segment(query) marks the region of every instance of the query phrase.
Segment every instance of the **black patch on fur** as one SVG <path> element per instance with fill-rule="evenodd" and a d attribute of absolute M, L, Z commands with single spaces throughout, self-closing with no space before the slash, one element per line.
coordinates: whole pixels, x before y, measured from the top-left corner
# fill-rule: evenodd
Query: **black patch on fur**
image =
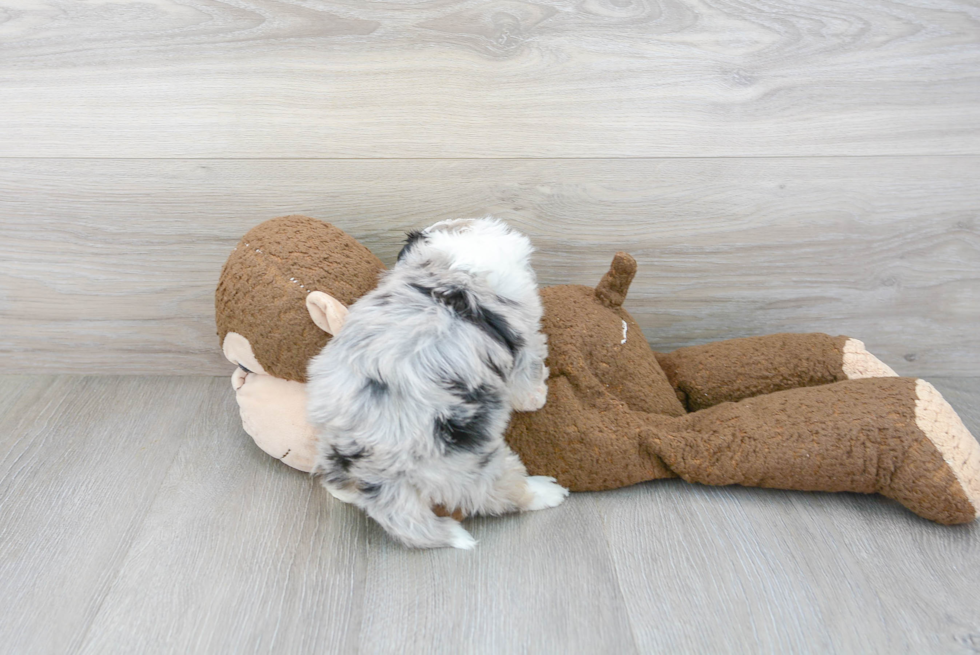
<path fill-rule="evenodd" d="M 358 491 L 363 494 L 370 497 L 377 497 L 380 493 L 382 486 L 378 484 L 367 483 L 362 481 L 357 484 Z"/>
<path fill-rule="evenodd" d="M 442 385 L 452 394 L 460 397 L 464 394 L 469 394 L 469 387 L 462 381 L 455 379 L 442 379 Z"/>
<path fill-rule="evenodd" d="M 433 288 L 414 283 L 410 283 L 409 287 L 410 286 L 425 296 L 432 298 L 434 289 Z"/>
<path fill-rule="evenodd" d="M 462 402 L 469 405 L 484 406 L 495 409 L 501 406 L 501 402 L 498 394 L 493 388 L 486 384 L 482 384 L 474 388 L 470 388 L 464 383 L 454 379 L 447 384 L 447 388 L 455 395 L 459 397 Z"/>
<path fill-rule="evenodd" d="M 373 398 L 378 399 L 385 396 L 389 390 L 388 384 L 381 380 L 377 380 L 369 377 L 365 386 L 365 388 Z"/>
<path fill-rule="evenodd" d="M 413 283 L 412 287 L 421 293 L 430 297 L 452 310 L 456 315 L 479 328 L 496 341 L 508 349 L 512 356 L 516 356 L 517 352 L 525 345 L 524 339 L 514 331 L 504 317 L 492 310 L 478 304 L 471 293 L 465 287 L 453 286 L 437 289 Z"/>
<path fill-rule="evenodd" d="M 333 464 L 335 469 L 338 468 L 344 472 L 348 472 L 354 463 L 366 455 L 366 451 L 363 447 L 352 453 L 348 454 L 343 454 L 333 445 L 332 451 L 326 458 Z"/>
<path fill-rule="evenodd" d="M 525 342 L 523 338 L 514 332 L 507 321 L 500 315 L 487 308 L 478 307 L 476 312 L 472 318 L 465 317 L 476 325 L 490 336 L 506 347 L 510 352 L 512 356 L 516 356 L 517 352 L 524 346 Z"/>
<path fill-rule="evenodd" d="M 487 436 L 484 430 L 484 423 L 481 419 L 483 412 L 479 412 L 468 419 L 460 419 L 456 417 L 444 418 L 437 418 L 435 422 L 435 434 L 445 445 L 448 450 L 456 451 L 460 450 L 475 451 L 486 440 Z"/>
<path fill-rule="evenodd" d="M 465 288 L 457 286 L 450 286 L 433 291 L 432 295 L 435 300 L 448 307 L 461 317 L 466 318 L 473 313 L 473 303 L 470 295 Z"/>
<path fill-rule="evenodd" d="M 479 461 L 479 468 L 485 468 L 495 456 L 498 451 L 496 450 L 491 450 L 482 456 Z"/>
<path fill-rule="evenodd" d="M 502 407 L 502 402 L 498 393 L 488 385 L 480 385 L 472 389 L 459 380 L 449 380 L 445 382 L 446 388 L 461 401 L 449 417 L 438 417 L 435 422 L 435 434 L 445 445 L 448 450 L 476 452 L 490 437 L 488 427 L 494 413 Z"/>
<path fill-rule="evenodd" d="M 497 363 L 490 359 L 485 359 L 487 360 L 483 360 L 485 365 L 493 371 L 493 373 L 503 381 L 506 381 L 506 377 L 504 372 L 501 368 Z"/>
<path fill-rule="evenodd" d="M 405 244 L 398 254 L 396 261 L 401 261 L 405 255 L 417 241 L 425 238 L 422 232 L 418 230 L 411 230 L 406 235 Z"/>

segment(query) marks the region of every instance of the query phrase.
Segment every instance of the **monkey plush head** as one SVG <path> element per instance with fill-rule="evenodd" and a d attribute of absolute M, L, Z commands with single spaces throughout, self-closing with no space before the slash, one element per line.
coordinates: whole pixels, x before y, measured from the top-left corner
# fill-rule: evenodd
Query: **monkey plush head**
<path fill-rule="evenodd" d="M 306 365 L 341 327 L 349 305 L 376 286 L 379 274 L 386 268 L 369 250 L 340 229 L 316 219 L 295 215 L 272 219 L 253 228 L 243 236 L 224 265 L 215 296 L 217 334 L 226 358 L 238 367 L 232 377 L 244 429 L 265 452 L 295 468 L 306 471 L 312 467 L 314 452 L 313 432 L 305 419 Z"/>

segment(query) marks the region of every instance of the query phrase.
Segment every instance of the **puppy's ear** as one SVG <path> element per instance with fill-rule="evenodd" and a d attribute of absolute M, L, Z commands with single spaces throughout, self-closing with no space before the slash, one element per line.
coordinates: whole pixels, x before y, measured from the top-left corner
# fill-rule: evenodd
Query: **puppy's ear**
<path fill-rule="evenodd" d="M 333 336 L 337 334 L 343 325 L 349 312 L 348 308 L 332 296 L 324 292 L 318 291 L 313 291 L 306 295 L 306 305 L 313 322 L 324 331 Z"/>

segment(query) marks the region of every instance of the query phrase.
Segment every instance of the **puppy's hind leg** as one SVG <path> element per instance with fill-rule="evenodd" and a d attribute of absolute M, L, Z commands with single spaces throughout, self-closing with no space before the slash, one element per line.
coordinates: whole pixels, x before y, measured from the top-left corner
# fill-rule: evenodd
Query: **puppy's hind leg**
<path fill-rule="evenodd" d="M 516 511 L 538 510 L 558 506 L 569 494 L 568 490 L 558 484 L 554 478 L 542 476 L 527 476 L 526 469 L 517 456 L 505 444 L 498 451 L 486 467 L 486 474 L 492 476 L 492 484 L 482 498 L 475 499 L 475 513 L 495 515 Z"/>
<path fill-rule="evenodd" d="M 407 546 L 417 548 L 432 548 L 451 547 L 468 550 L 473 549 L 477 542 L 457 521 L 448 517 L 438 517 L 427 504 L 422 501 L 417 490 L 405 480 L 395 480 L 376 485 L 361 485 L 356 503 L 390 535 Z"/>

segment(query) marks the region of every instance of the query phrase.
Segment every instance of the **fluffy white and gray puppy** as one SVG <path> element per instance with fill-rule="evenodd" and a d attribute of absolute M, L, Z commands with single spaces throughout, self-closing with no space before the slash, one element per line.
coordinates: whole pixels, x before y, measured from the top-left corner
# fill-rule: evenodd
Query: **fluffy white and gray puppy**
<path fill-rule="evenodd" d="M 419 232 L 411 232 L 394 268 L 382 277 L 378 287 L 351 306 L 343 328 L 311 362 L 308 371 L 309 417 L 318 434 L 318 455 L 313 471 L 334 496 L 362 508 L 391 535 L 408 546 L 472 548 L 476 542 L 456 520 L 434 514 L 433 505 L 460 509 L 467 515 L 542 509 L 560 504 L 569 492 L 549 477 L 528 477 L 525 467 L 502 439 L 512 410 L 529 411 L 541 408 L 547 396 L 546 338 L 540 331 L 542 308 L 530 257 L 533 249 L 527 237 L 494 218 L 441 221 Z"/>

